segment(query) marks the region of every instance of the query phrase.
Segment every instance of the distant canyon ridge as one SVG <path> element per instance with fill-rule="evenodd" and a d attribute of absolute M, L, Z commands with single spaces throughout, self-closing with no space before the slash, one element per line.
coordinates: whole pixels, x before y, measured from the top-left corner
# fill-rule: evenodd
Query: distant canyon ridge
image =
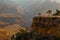
<path fill-rule="evenodd" d="M 2 28 L 9 25 L 18 24 L 22 26 L 25 26 L 30 27 L 31 26 L 31 22 L 33 21 L 31 21 L 34 16 L 38 13 L 40 12 L 45 15 L 44 13 L 48 10 L 50 9 L 54 11 L 52 12 L 55 13 L 56 9 L 60 9 L 60 4 L 55 2 L 46 1 L 42 3 L 37 2 L 35 3 L 31 3 L 33 4 L 28 3 L 22 7 L 22 6 L 18 4 L 18 5 L 13 2 L 8 1 L 10 2 L 7 1 L 3 2 L 5 1 L 0 1 L 0 25 L 1 23 L 0 27 L 2 27 Z"/>

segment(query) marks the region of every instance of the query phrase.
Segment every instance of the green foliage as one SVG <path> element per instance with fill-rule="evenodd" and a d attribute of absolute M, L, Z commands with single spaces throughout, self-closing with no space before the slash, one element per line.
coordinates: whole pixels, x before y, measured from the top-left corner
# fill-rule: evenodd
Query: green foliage
<path fill-rule="evenodd" d="M 52 10 L 48 10 L 47 13 L 51 14 L 52 12 Z"/>
<path fill-rule="evenodd" d="M 53 16 L 60 16 L 60 10 L 56 9 L 56 13 L 53 14 Z"/>

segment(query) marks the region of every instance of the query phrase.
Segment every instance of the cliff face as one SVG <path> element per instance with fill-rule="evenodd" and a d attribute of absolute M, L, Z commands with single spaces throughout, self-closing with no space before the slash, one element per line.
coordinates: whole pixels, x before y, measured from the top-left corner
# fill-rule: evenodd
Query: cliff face
<path fill-rule="evenodd" d="M 60 17 L 58 16 L 53 16 L 49 17 L 35 17 L 33 18 L 32 29 L 33 29 L 39 33 L 50 35 L 54 35 L 58 32 L 56 31 L 59 31 L 60 25 Z"/>

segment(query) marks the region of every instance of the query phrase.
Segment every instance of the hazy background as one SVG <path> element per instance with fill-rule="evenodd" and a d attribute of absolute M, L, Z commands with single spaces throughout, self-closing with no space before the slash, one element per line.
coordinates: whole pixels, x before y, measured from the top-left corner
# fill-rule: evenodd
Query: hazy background
<path fill-rule="evenodd" d="M 0 0 L 0 22 L 1 20 L 0 25 L 2 22 L 2 26 L 3 24 L 4 26 L 8 24 L 8 25 L 17 24 L 21 25 L 22 26 L 27 26 L 27 27 L 31 26 L 31 21 L 34 16 L 38 13 L 40 12 L 41 13 L 45 15 L 46 11 L 50 9 L 54 12 L 52 13 L 55 13 L 56 9 L 60 9 L 60 0 Z M 6 23 L 6 24 L 5 25 L 5 23 Z"/>

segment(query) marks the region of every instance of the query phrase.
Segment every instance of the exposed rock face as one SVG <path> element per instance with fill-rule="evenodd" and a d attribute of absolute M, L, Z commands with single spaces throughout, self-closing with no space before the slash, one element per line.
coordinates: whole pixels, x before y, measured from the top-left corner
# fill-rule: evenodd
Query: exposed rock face
<path fill-rule="evenodd" d="M 13 24 L 15 25 L 11 25 L 3 28 L 5 31 L 11 35 L 17 32 L 17 30 L 18 32 L 21 26 L 17 24 Z"/>
<path fill-rule="evenodd" d="M 54 35 L 58 32 L 56 31 L 59 31 L 60 25 L 60 16 L 45 16 L 41 17 L 43 16 L 37 16 L 39 17 L 34 17 L 33 19 L 32 26 L 32 30 L 34 30 L 40 34 L 41 32 L 43 35 L 47 35 L 45 34 L 50 35 Z"/>
<path fill-rule="evenodd" d="M 10 40 L 12 35 L 16 33 L 20 30 L 21 26 L 17 24 L 13 24 L 15 25 L 11 25 L 3 28 L 0 28 L 0 40 Z"/>
<path fill-rule="evenodd" d="M 0 40 L 8 40 L 8 36 L 6 35 L 6 31 L 2 29 L 0 29 Z"/>

